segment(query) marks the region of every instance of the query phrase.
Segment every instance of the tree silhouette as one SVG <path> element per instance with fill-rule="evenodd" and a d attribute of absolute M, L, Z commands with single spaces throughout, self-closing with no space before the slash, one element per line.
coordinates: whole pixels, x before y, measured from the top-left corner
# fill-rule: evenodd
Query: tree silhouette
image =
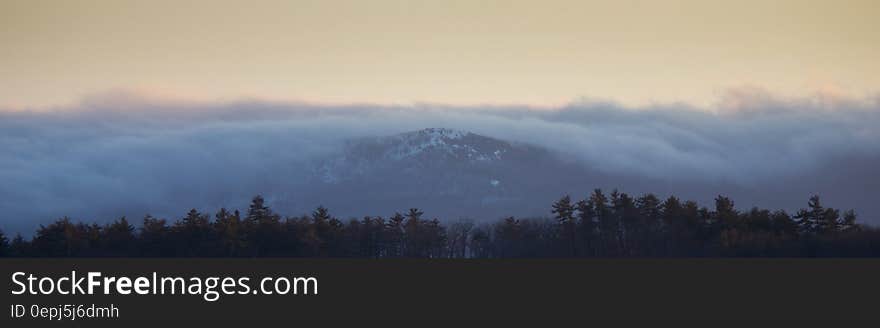
<path fill-rule="evenodd" d="M 595 220 L 596 214 L 594 210 L 594 204 L 589 200 L 579 200 L 576 204 L 579 232 L 581 239 L 583 251 L 580 253 L 589 256 L 596 256 L 595 243 L 595 236 L 597 232 L 597 224 Z"/>
<path fill-rule="evenodd" d="M 447 230 L 449 256 L 455 258 L 464 258 L 468 256 L 469 252 L 469 238 L 474 227 L 474 223 L 473 220 L 465 219 L 461 219 L 452 223 Z"/>
<path fill-rule="evenodd" d="M 35 253 L 32 249 L 33 239 L 29 242 L 25 240 L 21 234 L 17 234 L 10 243 L 10 256 L 21 257 L 40 256 L 40 254 Z"/>
<path fill-rule="evenodd" d="M 818 195 L 814 195 L 810 197 L 808 204 L 809 209 L 800 209 L 795 216 L 795 217 L 802 233 L 814 233 L 819 231 L 819 227 L 820 221 L 826 212 L 820 202 L 820 199 Z"/>
<path fill-rule="evenodd" d="M 856 215 L 854 210 L 846 210 L 840 224 L 840 229 L 845 232 L 859 231 L 860 227 L 856 222 Z"/>
<path fill-rule="evenodd" d="M 209 216 L 201 213 L 195 209 L 191 209 L 186 216 L 176 222 L 172 229 L 175 231 L 178 241 L 178 252 L 182 252 L 192 256 L 203 256 L 210 255 L 215 248 L 211 243 L 213 239 Z"/>
<path fill-rule="evenodd" d="M 405 231 L 404 230 L 404 225 L 405 217 L 399 213 L 395 213 L 388 221 L 385 232 L 387 245 L 386 255 L 390 257 L 398 257 L 403 256 L 404 238 Z"/>
<path fill-rule="evenodd" d="M 165 219 L 159 219 L 147 214 L 144 218 L 140 231 L 140 254 L 144 256 L 159 257 L 175 255 L 174 245 L 170 245 L 167 241 L 170 240 L 171 232 Z"/>
<path fill-rule="evenodd" d="M 105 244 L 103 248 L 107 255 L 112 256 L 126 256 L 132 254 L 134 249 L 135 243 L 134 227 L 130 224 L 125 217 L 122 217 L 117 220 L 109 224 L 103 228 L 103 233 L 100 240 Z"/>
<path fill-rule="evenodd" d="M 404 214 L 395 213 L 390 217 L 370 216 L 342 221 L 333 216 L 327 208 L 319 206 L 310 214 L 282 219 L 267 206 L 262 196 L 253 197 L 245 215 L 222 208 L 212 216 L 193 209 L 173 222 L 147 215 L 137 230 L 123 217 L 104 225 L 75 222 L 66 216 L 40 228 L 27 240 L 20 233 L 10 240 L 0 231 L 0 256 L 26 257 L 125 256 L 254 256 L 418 258 L 601 257 L 787 256 L 848 256 L 871 257 L 880 256 L 880 229 L 858 223 L 854 210 L 845 211 L 823 206 L 818 196 L 812 196 L 804 209 L 800 209 L 794 217 L 782 210 L 772 211 L 755 207 L 744 211 L 736 209 L 733 201 L 723 196 L 716 196 L 713 210 L 670 196 L 662 201 L 651 193 L 635 197 L 615 190 L 608 196 L 596 188 L 586 199 L 574 201 L 566 195 L 548 206 L 550 217 L 520 218 L 510 216 L 500 220 L 476 222 L 467 218 L 445 225 L 439 218 L 425 219 L 423 211 L 413 207 Z"/>
<path fill-rule="evenodd" d="M 10 249 L 9 242 L 6 236 L 2 230 L 0 230 L 0 257 L 6 257 L 10 255 Z"/>
<path fill-rule="evenodd" d="M 257 195 L 252 200 L 249 206 L 245 220 L 244 219 L 245 237 L 247 242 L 248 252 L 251 256 L 271 256 L 276 248 L 275 246 L 282 240 L 280 217 L 272 212 L 272 210 L 266 205 L 263 196 Z"/>
<path fill-rule="evenodd" d="M 617 252 L 618 230 L 619 230 L 617 218 L 614 216 L 608 203 L 608 199 L 600 189 L 595 189 L 590 196 L 589 200 L 593 207 L 599 230 L 600 252 L 605 256 L 614 256 Z"/>
<path fill-rule="evenodd" d="M 564 234 L 568 240 L 569 247 L 571 256 L 577 256 L 576 241 L 576 231 L 574 217 L 574 208 L 572 204 L 570 196 L 566 195 L 552 205 L 552 213 L 555 214 L 556 218 L 562 226 L 564 231 Z"/>
<path fill-rule="evenodd" d="M 221 249 L 221 254 L 227 256 L 236 256 L 240 255 L 242 249 L 246 248 L 247 244 L 245 240 L 240 214 L 237 210 L 232 214 L 225 208 L 221 208 L 215 215 L 215 220 L 213 224 L 213 230 Z"/>
<path fill-rule="evenodd" d="M 41 226 L 31 242 L 31 246 L 36 253 L 40 256 L 57 257 L 73 256 L 78 255 L 78 247 L 80 244 L 80 236 L 77 235 L 76 227 L 69 218 L 65 217 L 45 226 Z M 127 245 L 116 245 L 125 247 Z"/>

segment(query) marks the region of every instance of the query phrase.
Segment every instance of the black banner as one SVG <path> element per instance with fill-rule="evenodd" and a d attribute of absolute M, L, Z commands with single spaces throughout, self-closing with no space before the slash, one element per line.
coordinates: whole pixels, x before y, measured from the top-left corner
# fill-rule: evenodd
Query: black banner
<path fill-rule="evenodd" d="M 880 284 L 880 260 L 803 259 L 721 260 L 686 259 L 656 260 L 425 260 L 213 259 L 5 259 L 0 262 L 6 286 L 3 297 L 5 327 L 34 326 L 149 326 L 190 324 L 219 326 L 282 325 L 390 324 L 408 326 L 435 325 L 474 326 L 477 322 L 533 324 L 541 326 L 596 322 L 633 324 L 663 321 L 685 323 L 772 320 L 784 323 L 827 319 L 848 322 L 875 310 Z M 179 277 L 193 293 L 181 294 L 180 283 L 172 296 L 168 283 L 164 295 L 152 283 Z M 71 281 L 81 279 L 79 294 L 71 295 Z M 89 278 L 98 283 L 88 295 Z M 231 293 L 222 294 L 224 278 Z M 113 277 L 109 287 L 103 279 Z"/>

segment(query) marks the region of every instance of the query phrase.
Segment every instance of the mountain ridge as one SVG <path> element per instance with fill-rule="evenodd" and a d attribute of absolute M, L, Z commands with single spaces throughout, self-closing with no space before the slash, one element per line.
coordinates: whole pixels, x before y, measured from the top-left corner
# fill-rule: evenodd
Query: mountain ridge
<path fill-rule="evenodd" d="M 307 191 L 299 193 L 298 202 L 306 204 L 324 204 L 345 213 L 358 210 L 384 214 L 400 206 L 417 206 L 442 216 L 465 212 L 494 217 L 503 213 L 504 208 L 516 209 L 529 208 L 526 214 L 544 212 L 542 203 L 558 195 L 560 187 L 568 184 L 584 170 L 583 166 L 567 161 L 559 154 L 545 148 L 525 143 L 508 141 L 467 131 L 444 128 L 427 128 L 385 136 L 372 136 L 348 140 L 338 152 L 315 163 L 311 170 Z"/>

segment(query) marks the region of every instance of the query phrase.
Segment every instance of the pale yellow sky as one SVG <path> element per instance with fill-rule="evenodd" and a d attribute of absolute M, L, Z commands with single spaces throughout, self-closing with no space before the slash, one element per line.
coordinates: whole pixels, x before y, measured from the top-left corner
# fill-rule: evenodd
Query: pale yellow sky
<path fill-rule="evenodd" d="M 491 104 L 513 103 L 552 106 L 585 97 L 614 100 L 629 104 L 682 101 L 709 105 L 730 87 L 757 86 L 778 94 L 796 96 L 830 88 L 860 97 L 880 91 L 880 1 L 742 0 L 618 1 L 417 1 L 368 0 L 360 1 L 91 1 L 0 0 L 0 106 L 37 107 L 71 103 L 86 95 L 122 88 L 200 99 L 233 99 L 241 97 L 328 102 Z"/>

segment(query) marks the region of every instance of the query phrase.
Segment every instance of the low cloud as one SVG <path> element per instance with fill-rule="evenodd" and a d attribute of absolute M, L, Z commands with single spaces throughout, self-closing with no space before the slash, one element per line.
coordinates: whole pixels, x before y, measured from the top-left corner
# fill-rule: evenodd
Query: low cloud
<path fill-rule="evenodd" d="M 583 102 L 553 109 L 506 106 L 489 107 L 336 105 L 272 102 L 254 100 L 220 103 L 157 100 L 122 92 L 89 97 L 78 105 L 39 111 L 0 111 L 0 229 L 21 233 L 66 214 L 78 219 L 105 221 L 125 214 L 136 219 L 147 213 L 176 217 L 189 206 L 211 211 L 220 206 L 243 208 L 250 196 L 258 193 L 269 194 L 303 182 L 302 164 L 335 151 L 344 140 L 362 136 L 387 135 L 430 127 L 456 128 L 501 139 L 531 143 L 557 151 L 591 169 L 611 175 L 646 179 L 653 185 L 619 187 L 696 196 L 706 190 L 733 195 L 741 206 L 759 205 L 774 208 L 790 208 L 809 194 L 819 192 L 835 206 L 855 208 L 867 220 L 880 213 L 875 199 L 880 186 L 880 128 L 880 102 L 878 98 L 850 99 L 826 94 L 794 99 L 780 98 L 759 90 L 733 90 L 712 110 L 682 104 L 628 107 L 613 103 Z"/>

